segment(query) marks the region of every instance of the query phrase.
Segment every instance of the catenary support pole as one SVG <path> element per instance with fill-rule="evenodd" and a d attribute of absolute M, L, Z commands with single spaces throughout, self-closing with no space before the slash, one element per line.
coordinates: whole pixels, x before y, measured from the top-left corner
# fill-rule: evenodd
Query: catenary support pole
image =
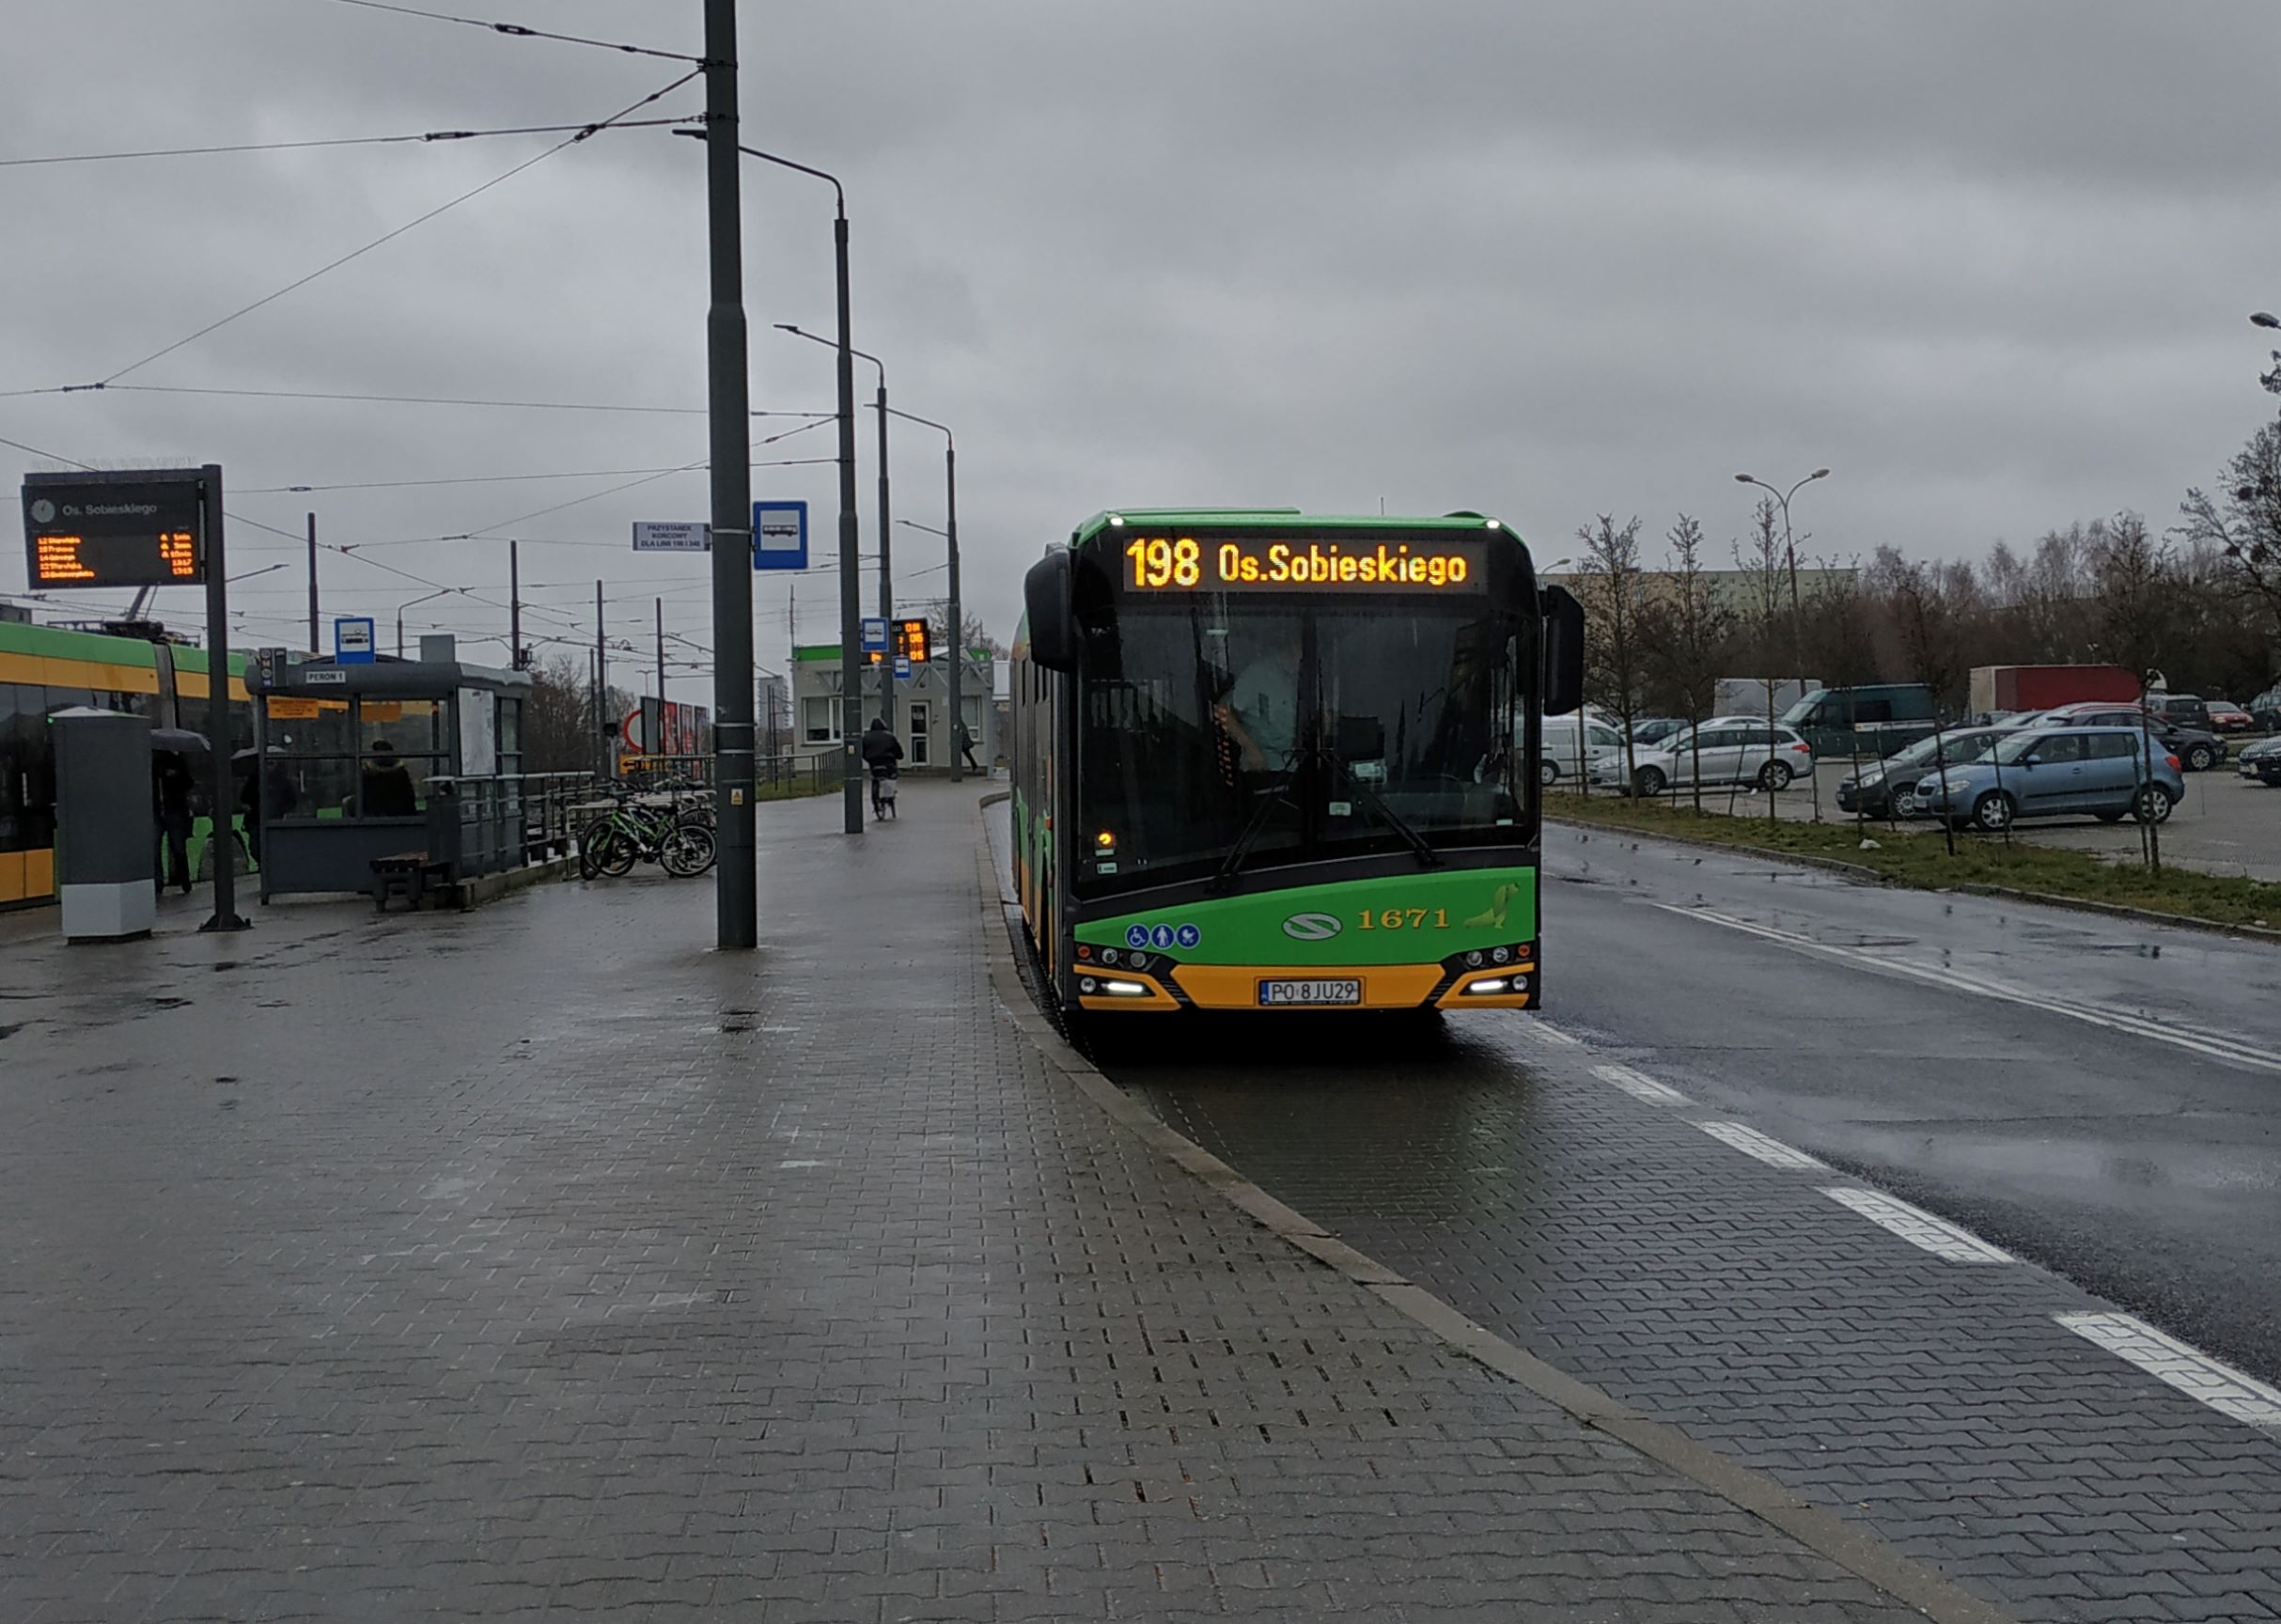
<path fill-rule="evenodd" d="M 509 539 L 510 592 L 509 669 L 523 669 L 523 646 L 521 632 L 521 616 L 518 541 Z"/>
<path fill-rule="evenodd" d="M 947 702 L 950 712 L 951 782 L 962 783 L 964 753 L 958 743 L 963 725 L 962 699 L 962 672 L 967 651 L 964 646 L 957 512 L 955 440 L 945 446 L 948 600 L 948 633 Z"/>
<path fill-rule="evenodd" d="M 756 693 L 752 614 L 753 554 L 746 320 L 742 300 L 736 0 L 704 0 L 711 304 L 708 320 L 712 613 L 714 662 L 714 789 L 719 861 L 716 871 L 716 943 L 721 949 L 748 949 L 757 945 L 757 870 L 754 791 Z"/>
<path fill-rule="evenodd" d="M 600 776 L 615 777 L 609 767 L 611 752 L 608 742 L 610 725 L 604 614 L 604 583 L 598 579 L 596 594 L 596 633 L 597 710 L 596 742 Z"/>
<path fill-rule="evenodd" d="M 313 511 L 306 514 L 309 636 L 309 650 L 312 655 L 320 654 L 320 606 L 317 544 L 317 517 Z"/>
<path fill-rule="evenodd" d="M 843 209 L 835 223 L 837 320 L 837 388 L 839 474 L 839 564 L 841 604 L 843 803 L 843 831 L 858 835 L 865 827 L 860 743 L 863 733 L 860 634 L 861 609 L 851 333 L 848 222 Z"/>
<path fill-rule="evenodd" d="M 895 613 L 891 566 L 892 532 L 890 495 L 888 400 L 884 365 L 873 358 L 880 376 L 874 400 L 878 417 L 878 481 L 879 617 L 892 624 Z M 895 673 L 892 653 L 878 666 L 883 713 L 891 730 L 897 728 Z"/>
<path fill-rule="evenodd" d="M 212 867 L 213 914 L 200 929 L 225 931 L 248 929 L 248 921 L 236 914 L 233 816 L 237 802 L 232 782 L 233 738 L 229 716 L 229 651 L 222 467 L 210 463 L 202 468 L 202 488 L 208 625 L 207 652 L 209 696 L 208 727 L 211 812 L 211 830 L 207 848 Z"/>

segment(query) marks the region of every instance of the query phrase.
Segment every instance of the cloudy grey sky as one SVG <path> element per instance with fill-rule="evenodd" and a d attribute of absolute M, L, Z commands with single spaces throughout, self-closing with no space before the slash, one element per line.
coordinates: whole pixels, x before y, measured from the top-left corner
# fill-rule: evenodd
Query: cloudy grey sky
<path fill-rule="evenodd" d="M 1832 465 L 1796 509 L 1817 554 L 1965 554 L 2128 506 L 2164 522 L 2263 418 L 2253 310 L 2281 304 L 2281 183 L 2270 108 L 2281 8 L 2242 3 L 1505 0 L 784 0 L 743 7 L 746 139 L 843 175 L 854 221 L 856 342 L 888 359 L 895 403 L 958 429 L 968 600 L 1005 636 L 1027 561 L 1102 506 L 1220 503 L 1502 514 L 1551 561 L 1594 513 L 1700 516 L 1722 554 L 1750 508 L 1737 469 L 1785 480 Z M 595 494 L 706 454 L 702 416 L 355 403 L 164 393 L 8 394 L 104 378 L 543 150 L 551 137 L 0 169 L 0 436 L 86 462 L 222 461 L 238 514 L 293 533 L 319 512 L 326 613 L 394 614 L 432 579 L 505 602 L 505 537 L 520 537 L 536 632 L 590 638 L 593 581 L 606 579 L 615 632 L 641 636 L 662 594 L 670 632 L 711 644 L 702 560 L 634 556 L 629 522 L 705 516 L 702 472 Z M 705 398 L 702 151 L 654 129 L 598 135 L 243 319 L 119 379 L 121 384 L 697 408 Z M 11 0 L 0 79 L 0 157 L 581 121 L 612 113 L 675 78 L 677 64 L 495 35 L 327 0 Z M 831 322 L 829 188 L 752 165 L 745 195 L 754 406 L 828 410 L 832 356 L 769 328 Z M 430 8 L 695 52 L 698 0 L 423 0 Z M 299 543 L 240 524 L 232 571 L 291 561 L 237 590 L 249 644 L 306 634 Z M 897 512 L 942 523 L 940 439 L 898 429 Z M 821 464 L 756 469 L 756 493 L 807 498 L 828 539 L 836 482 Z M 502 611 L 460 596 L 411 609 L 407 626 L 503 635 Z M 894 539 L 900 597 L 941 593 L 939 542 L 906 529 Z M 836 577 L 814 572 L 797 589 L 801 640 L 832 638 Z M 763 664 L 784 663 L 788 585 L 765 576 L 757 594 Z M 293 493 L 270 488 L 575 473 L 576 477 Z M 755 454 L 829 457 L 828 426 Z M 862 435 L 865 550 L 873 547 L 869 424 Z M 0 547 L 0 593 L 23 590 L 22 549 Z M 160 612 L 194 624 L 193 594 L 169 591 Z M 676 674 L 675 697 L 708 699 L 709 680 Z M 46 464 L 0 445 L 0 476 Z M 695 84 L 656 110 L 695 112 Z"/>

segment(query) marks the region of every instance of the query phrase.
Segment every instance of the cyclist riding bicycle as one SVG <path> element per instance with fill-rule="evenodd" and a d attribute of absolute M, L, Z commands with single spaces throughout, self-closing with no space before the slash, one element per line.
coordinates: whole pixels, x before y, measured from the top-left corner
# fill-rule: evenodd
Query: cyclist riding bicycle
<path fill-rule="evenodd" d="M 862 741 L 861 754 L 871 773 L 871 804 L 875 820 L 887 816 L 893 805 L 897 764 L 903 757 L 903 749 L 883 718 L 874 717 Z"/>

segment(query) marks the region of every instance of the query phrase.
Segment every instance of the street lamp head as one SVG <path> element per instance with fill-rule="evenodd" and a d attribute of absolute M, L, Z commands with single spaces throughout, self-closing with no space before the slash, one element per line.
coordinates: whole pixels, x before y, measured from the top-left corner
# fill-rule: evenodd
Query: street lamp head
<path fill-rule="evenodd" d="M 1829 476 L 1831 469 L 1825 467 L 1814 471 L 1808 477 L 1816 480 Z"/>
<path fill-rule="evenodd" d="M 1739 473 L 1734 476 L 1736 482 L 1748 483 L 1758 483 L 1754 476 L 1746 473 Z"/>
<path fill-rule="evenodd" d="M 2249 319 L 2255 326 L 2270 329 L 2281 328 L 2281 319 L 2268 312 L 2259 311 L 2252 314 Z"/>

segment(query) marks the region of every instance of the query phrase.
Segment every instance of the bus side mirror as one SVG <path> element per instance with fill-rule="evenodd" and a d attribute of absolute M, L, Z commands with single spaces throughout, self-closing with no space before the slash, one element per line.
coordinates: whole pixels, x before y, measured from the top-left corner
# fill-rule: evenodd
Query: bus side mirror
<path fill-rule="evenodd" d="M 1541 587 L 1539 598 L 1543 632 L 1545 662 L 1542 710 L 1545 715 L 1563 715 L 1580 710 L 1584 701 L 1585 615 L 1580 601 L 1562 586 Z"/>
<path fill-rule="evenodd" d="M 1071 673 L 1077 667 L 1083 644 L 1074 609 L 1072 584 L 1072 556 L 1067 549 L 1055 549 L 1031 567 L 1024 576 L 1023 590 L 1031 659 L 1047 669 Z"/>

